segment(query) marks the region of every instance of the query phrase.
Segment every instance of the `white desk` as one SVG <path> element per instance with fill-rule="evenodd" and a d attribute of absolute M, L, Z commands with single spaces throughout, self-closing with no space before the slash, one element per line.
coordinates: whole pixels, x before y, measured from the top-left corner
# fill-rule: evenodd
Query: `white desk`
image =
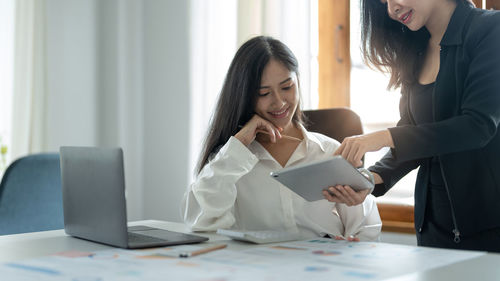
<path fill-rule="evenodd" d="M 0 236 L 0 263 L 12 262 L 50 255 L 55 253 L 67 251 L 85 251 L 89 252 L 101 250 L 110 249 L 111 247 L 75 238 L 66 235 L 63 230 L 51 231 L 3 236 Z M 389 280 L 453 280 L 500 280 L 500 255 L 488 253 L 482 256 L 464 261 L 442 267 L 420 272 L 413 273 L 397 277 Z M 209 243 L 224 241 L 224 243 L 228 243 L 228 249 L 237 251 L 260 246 L 233 241 L 223 236 L 212 234 L 197 234 L 209 238 Z M 182 232 L 188 232 L 184 224 L 149 220 L 131 223 L 131 225 L 144 225 Z M 449 249 L 450 256 L 455 252 Z"/>
<path fill-rule="evenodd" d="M 49 231 L 11 235 L 0 236 L 0 262 L 5 262 L 14 261 L 44 256 L 52 254 L 71 250 L 80 251 L 92 251 L 103 250 L 113 248 L 110 246 L 104 245 L 72 237 L 65 234 L 64 230 L 55 230 Z M 145 225 L 158 228 L 187 233 L 188 229 L 181 223 L 175 223 L 150 220 L 130 223 L 130 225 Z M 197 234 L 196 235 L 208 237 L 210 242 L 222 240 L 230 240 L 229 238 L 213 234 Z"/>

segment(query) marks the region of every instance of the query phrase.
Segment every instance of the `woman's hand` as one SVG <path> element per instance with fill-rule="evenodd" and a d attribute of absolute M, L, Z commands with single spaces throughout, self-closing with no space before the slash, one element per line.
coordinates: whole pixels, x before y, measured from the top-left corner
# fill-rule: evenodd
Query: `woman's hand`
<path fill-rule="evenodd" d="M 378 131 L 368 134 L 349 137 L 345 138 L 342 143 L 340 147 L 334 152 L 334 155 L 341 155 L 345 159 L 350 162 L 353 166 L 358 167 L 362 166 L 362 158 L 366 152 L 376 151 L 384 147 L 389 147 L 393 148 L 394 146 L 393 140 L 389 130 L 381 130 L 383 131 Z"/>
<path fill-rule="evenodd" d="M 256 137 L 258 131 L 262 131 L 266 132 L 269 136 L 271 142 L 275 143 L 281 136 L 280 132 L 282 129 L 275 126 L 270 122 L 255 114 L 240 130 L 235 136 L 239 140 L 247 147 Z"/>
<path fill-rule="evenodd" d="M 331 202 L 342 203 L 346 204 L 348 206 L 352 206 L 361 204 L 371 192 L 373 190 L 367 189 L 356 192 L 349 186 L 336 185 L 338 186 L 332 186 L 327 189 L 323 189 L 323 194 L 326 199 Z M 383 180 L 379 174 L 371 172 L 375 180 L 374 184 L 379 184 L 383 183 Z"/>
<path fill-rule="evenodd" d="M 371 189 L 367 189 L 359 191 L 355 191 L 349 186 L 336 185 L 338 186 L 332 186 L 327 189 L 323 189 L 323 195 L 327 200 L 331 202 L 342 203 L 346 204 L 348 206 L 354 206 L 363 203 L 367 196 L 371 193 Z"/>

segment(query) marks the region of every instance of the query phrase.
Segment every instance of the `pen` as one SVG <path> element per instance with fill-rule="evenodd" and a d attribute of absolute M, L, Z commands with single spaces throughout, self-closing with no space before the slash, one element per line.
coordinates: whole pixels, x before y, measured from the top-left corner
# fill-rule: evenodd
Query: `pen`
<path fill-rule="evenodd" d="M 294 137 L 286 135 L 281 134 L 282 138 L 284 138 L 297 141 L 302 142 L 302 139 L 301 139 Z M 264 130 L 261 130 L 260 129 L 256 130 L 257 133 L 261 133 L 265 134 L 270 135 L 270 133 Z M 243 126 L 241 125 L 239 125 L 238 128 L 243 128 Z"/>
<path fill-rule="evenodd" d="M 302 142 L 302 139 L 301 139 L 294 137 L 286 135 L 281 134 L 282 138 L 284 138 L 297 141 Z M 262 130 L 257 130 L 257 133 L 261 133 L 265 134 L 270 135 L 270 133 L 266 131 Z"/>
<path fill-rule="evenodd" d="M 179 257 L 184 258 L 190 257 L 206 253 L 214 251 L 220 249 L 226 248 L 227 246 L 227 244 L 221 244 L 215 246 L 209 247 L 202 249 L 190 252 L 183 252 L 179 254 Z"/>

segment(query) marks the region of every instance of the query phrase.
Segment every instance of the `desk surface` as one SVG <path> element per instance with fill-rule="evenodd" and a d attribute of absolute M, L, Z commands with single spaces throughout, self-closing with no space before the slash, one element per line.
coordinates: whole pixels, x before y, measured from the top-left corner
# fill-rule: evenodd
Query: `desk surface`
<path fill-rule="evenodd" d="M 41 232 L 12 235 L 0 236 L 0 263 L 19 261 L 45 256 L 60 252 L 71 251 L 84 251 L 91 252 L 101 250 L 111 249 L 111 247 L 71 237 L 65 234 L 63 230 Z M 489 253 L 488 254 L 442 267 L 400 276 L 389 280 L 464 280 L 472 280 L 476 279 L 485 280 L 499 280 L 500 272 L 500 255 Z M 260 246 L 230 240 L 226 237 L 210 233 L 197 234 L 211 239 L 206 243 L 217 243 L 223 241 L 228 244 L 228 249 L 234 250 L 238 251 Z M 184 224 L 149 220 L 131 223 L 130 225 L 146 225 L 181 232 L 188 232 Z M 450 255 L 453 255 L 454 250 L 449 250 Z"/>

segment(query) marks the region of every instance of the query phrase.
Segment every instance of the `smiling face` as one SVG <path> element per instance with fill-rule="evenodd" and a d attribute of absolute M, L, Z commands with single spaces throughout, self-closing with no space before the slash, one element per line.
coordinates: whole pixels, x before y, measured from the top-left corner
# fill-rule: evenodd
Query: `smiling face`
<path fill-rule="evenodd" d="M 420 29 L 427 24 L 433 12 L 436 7 L 436 3 L 441 1 L 433 0 L 381 0 L 382 4 L 387 4 L 387 11 L 389 15 L 392 19 L 401 23 L 407 26 L 410 30 L 415 31 Z"/>
<path fill-rule="evenodd" d="M 292 119 L 296 111 L 299 97 L 297 75 L 286 68 L 284 64 L 272 58 L 265 67 L 262 74 L 261 82 L 256 103 L 255 111 L 258 115 L 271 122 L 276 126 L 284 129 L 284 133 L 293 128 Z"/>

